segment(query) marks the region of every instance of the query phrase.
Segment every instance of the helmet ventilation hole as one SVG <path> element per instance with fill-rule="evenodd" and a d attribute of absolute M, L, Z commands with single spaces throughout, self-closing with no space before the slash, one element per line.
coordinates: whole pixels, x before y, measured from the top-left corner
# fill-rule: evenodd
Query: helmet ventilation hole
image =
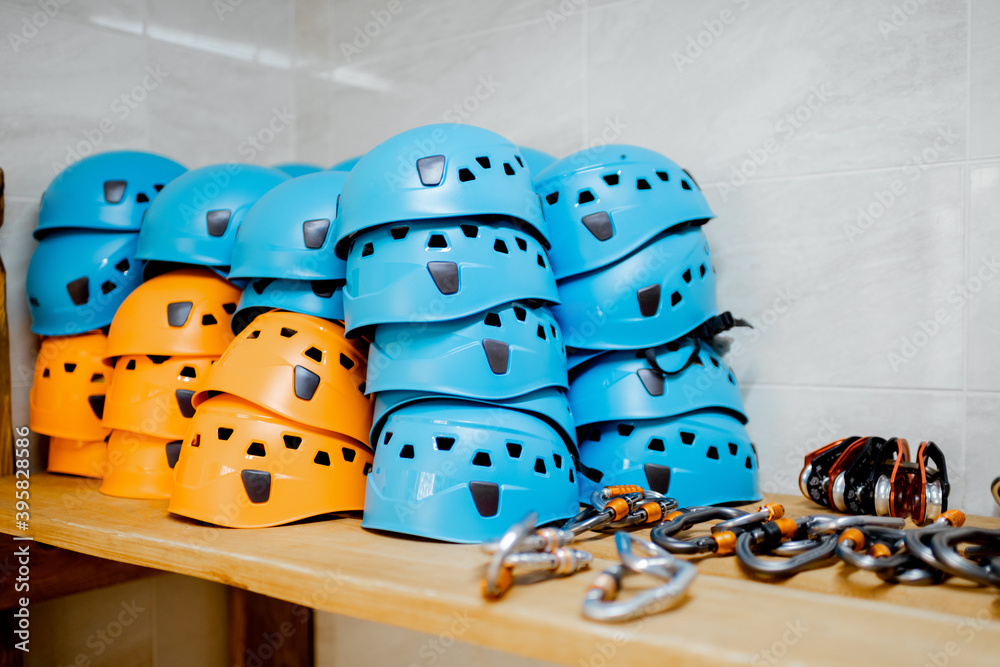
<path fill-rule="evenodd" d="M 474 456 L 472 461 L 472 465 L 482 467 L 492 467 L 492 462 L 489 453 L 482 451 L 477 451 Z"/>
<path fill-rule="evenodd" d="M 459 181 L 464 182 L 475 180 L 475 175 L 467 168 L 461 168 L 458 173 Z"/>
<path fill-rule="evenodd" d="M 190 445 L 192 448 L 196 448 L 200 447 L 200 434 L 196 433 L 192 436 Z"/>
<path fill-rule="evenodd" d="M 282 435 L 283 444 L 286 449 L 297 450 L 300 446 L 302 442 L 302 437 L 288 434 Z"/>
<path fill-rule="evenodd" d="M 728 443 L 728 447 L 729 449 L 730 455 L 735 456 L 737 455 L 738 451 L 738 445 L 735 443 Z"/>
<path fill-rule="evenodd" d="M 522 445 L 518 443 L 510 442 L 506 442 L 506 448 L 510 457 L 515 459 L 520 458 L 522 451 Z"/>
<path fill-rule="evenodd" d="M 436 436 L 435 439 L 435 449 L 442 451 L 450 451 L 454 445 L 455 441 L 454 437 Z"/>
<path fill-rule="evenodd" d="M 720 366 L 719 362 L 713 357 L 709 357 L 710 362 L 717 368 L 721 367 Z"/>
<path fill-rule="evenodd" d="M 647 449 L 651 451 L 665 452 L 665 446 L 663 440 L 659 438 L 653 438 L 648 442 Z"/>
<path fill-rule="evenodd" d="M 45 368 L 43 371 L 42 378 L 47 378 L 51 376 L 49 368 Z"/>
<path fill-rule="evenodd" d="M 692 189 L 691 185 L 687 182 L 687 180 L 682 179 L 681 184 L 682 188 L 686 190 L 692 190 Z"/>
<path fill-rule="evenodd" d="M 372 464 L 367 462 L 366 462 L 363 469 L 363 476 L 366 476 L 371 472 L 372 468 Z"/>
<path fill-rule="evenodd" d="M 588 434 L 588 439 L 591 441 L 598 442 L 601 438 L 601 431 L 599 427 L 593 427 Z"/>
<path fill-rule="evenodd" d="M 390 229 L 390 233 L 391 237 L 395 240 L 400 240 L 404 239 L 407 235 L 409 230 L 408 226 L 398 226 Z"/>
<path fill-rule="evenodd" d="M 700 190 L 700 185 L 699 187 L 696 180 L 691 173 L 686 170 L 682 170 L 694 186 Z"/>
<path fill-rule="evenodd" d="M 362 257 L 366 257 L 370 256 L 374 254 L 374 248 L 373 244 L 369 242 L 364 245 L 362 251 Z"/>
<path fill-rule="evenodd" d="M 274 279 L 268 278 L 255 281 L 252 284 L 254 291 L 259 295 L 263 293 L 267 288 L 270 285 L 274 282 Z"/>
<path fill-rule="evenodd" d="M 101 285 L 102 293 L 106 295 L 115 290 L 117 286 L 114 282 L 110 281 L 106 281 Z"/>
<path fill-rule="evenodd" d="M 323 352 L 315 347 L 311 347 L 306 350 L 303 353 L 304 356 L 318 363 L 322 363 L 323 359 Z"/>
<path fill-rule="evenodd" d="M 248 339 L 256 339 L 258 338 L 260 334 L 260 330 L 255 330 L 251 332 L 245 337 Z"/>
<path fill-rule="evenodd" d="M 671 306 L 675 306 L 682 302 L 682 295 L 676 291 L 671 294 Z"/>
<path fill-rule="evenodd" d="M 230 210 L 215 210 L 206 212 L 206 223 L 208 234 L 213 237 L 221 237 L 226 233 L 232 213 Z"/>
<path fill-rule="evenodd" d="M 655 171 L 656 175 L 661 181 L 665 182 L 669 181 L 669 176 L 667 172 L 665 171 Z"/>
<path fill-rule="evenodd" d="M 86 277 L 81 277 L 67 284 L 66 289 L 73 303 L 78 306 L 85 304 L 89 301 L 89 279 Z"/>
<path fill-rule="evenodd" d="M 748 455 L 745 460 L 745 468 L 747 469 L 751 469 L 752 471 L 753 467 L 752 458 Z"/>
<path fill-rule="evenodd" d="M 400 449 L 399 457 L 403 459 L 413 459 L 415 455 L 414 449 L 412 444 L 406 444 Z"/>
<path fill-rule="evenodd" d="M 350 371 L 355 365 L 354 360 L 341 352 L 339 359 L 341 366 Z"/>
<path fill-rule="evenodd" d="M 547 268 L 544 257 L 542 253 L 538 253 L 537 256 L 537 264 L 542 268 Z"/>
<path fill-rule="evenodd" d="M 314 463 L 318 465 L 327 466 L 331 466 L 331 461 L 328 453 L 324 451 L 318 451 L 314 458 Z"/>
<path fill-rule="evenodd" d="M 522 251 L 527 251 L 527 241 L 520 237 L 515 237 L 515 241 L 518 247 Z"/>
<path fill-rule="evenodd" d="M 643 178 L 639 178 L 636 182 L 636 190 L 650 190 L 651 186 L 647 180 Z"/>
<path fill-rule="evenodd" d="M 156 192 L 160 192 L 163 189 L 164 185 L 162 184 L 154 184 L 154 189 Z"/>
<path fill-rule="evenodd" d="M 103 419 L 103 416 L 105 404 L 105 395 L 92 395 L 88 397 L 88 402 L 95 416 L 99 419 Z"/>
<path fill-rule="evenodd" d="M 603 174 L 602 179 L 610 186 L 614 186 L 619 184 L 619 173 Z"/>
<path fill-rule="evenodd" d="M 218 439 L 221 441 L 227 441 L 233 435 L 234 429 L 226 427 L 218 427 L 217 432 Z"/>
<path fill-rule="evenodd" d="M 201 324 L 204 326 L 213 325 L 218 323 L 216 318 L 212 314 L 207 314 L 202 317 Z"/>
<path fill-rule="evenodd" d="M 575 477 L 574 472 L 572 468 L 570 468 L 569 471 L 568 475 L 569 483 L 574 484 L 575 484 Z"/>
<path fill-rule="evenodd" d="M 489 158 L 486 156 L 481 156 L 476 158 L 477 163 L 484 169 L 491 169 L 491 164 Z"/>
<path fill-rule="evenodd" d="M 449 247 L 446 239 L 444 235 L 440 234 L 432 234 L 429 238 L 427 244 L 427 248 L 444 249 Z"/>
<path fill-rule="evenodd" d="M 479 232 L 479 228 L 475 225 L 467 224 L 463 224 L 460 226 L 464 235 L 468 238 L 476 238 Z"/>
<path fill-rule="evenodd" d="M 384 435 L 383 444 L 388 444 L 392 438 L 393 436 L 393 432 L 386 432 Z"/>
<path fill-rule="evenodd" d="M 311 289 L 316 296 L 322 298 L 330 298 L 336 290 L 336 280 L 315 280 L 311 282 Z"/>
<path fill-rule="evenodd" d="M 524 164 L 521 157 L 517 155 L 514 155 L 515 159 L 519 165 L 523 168 Z"/>
<path fill-rule="evenodd" d="M 130 269 L 130 264 L 127 259 L 123 259 L 114 266 L 120 272 L 124 274 Z"/>
<path fill-rule="evenodd" d="M 719 454 L 717 448 L 714 446 L 710 446 L 706 453 L 706 457 L 710 459 L 717 460 L 719 459 Z"/>
<path fill-rule="evenodd" d="M 499 328 L 503 326 L 500 318 L 497 313 L 490 312 L 485 315 L 484 322 L 485 326 L 490 326 Z"/>
<path fill-rule="evenodd" d="M 196 369 L 191 366 L 184 366 L 179 373 L 179 377 L 184 378 L 196 378 L 197 376 Z"/>
<path fill-rule="evenodd" d="M 731 373 L 728 375 L 728 379 L 731 384 L 735 385 L 736 383 L 736 381 L 733 375 Z"/>
<path fill-rule="evenodd" d="M 141 192 L 137 194 L 135 199 L 136 203 L 148 203 L 149 199 L 145 193 Z"/>
<path fill-rule="evenodd" d="M 533 468 L 535 473 L 542 474 L 547 474 L 547 471 L 544 459 L 540 457 L 537 457 Z"/>
<path fill-rule="evenodd" d="M 558 200 L 559 196 L 559 192 L 558 191 L 547 194 L 545 198 L 546 202 L 550 205 L 554 205 Z"/>
<path fill-rule="evenodd" d="M 358 386 L 359 393 L 360 392 L 364 396 L 367 392 L 366 382 L 362 381 Z"/>
<path fill-rule="evenodd" d="M 588 203 L 595 201 L 595 196 L 591 190 L 587 189 L 582 191 L 578 193 L 577 203 L 578 205 Z"/>
<path fill-rule="evenodd" d="M 682 279 L 683 279 L 685 283 L 690 283 L 692 279 L 691 269 L 687 269 L 682 275 Z"/>
<path fill-rule="evenodd" d="M 74 372 L 77 366 L 77 364 L 73 363 L 64 363 L 64 371 L 68 373 L 70 373 Z"/>
<path fill-rule="evenodd" d="M 634 426 L 627 424 L 622 423 L 618 424 L 617 428 L 619 435 L 624 436 L 628 436 L 634 431 Z"/>
<path fill-rule="evenodd" d="M 31 296 L 29 296 L 29 303 L 33 306 L 38 307 L 40 304 L 39 300 L 35 297 Z"/>
<path fill-rule="evenodd" d="M 354 461 L 356 457 L 357 452 L 354 450 L 347 447 L 342 447 L 342 456 L 345 462 L 349 463 Z"/>
<path fill-rule="evenodd" d="M 515 172 L 513 168 L 509 163 L 505 162 L 504 165 L 504 170 L 507 175 L 511 176 L 515 175 Z"/>
<path fill-rule="evenodd" d="M 136 360 L 134 359 L 130 359 L 125 366 L 126 370 L 135 370 L 136 368 Z"/>
<path fill-rule="evenodd" d="M 544 325 L 539 324 L 537 328 L 536 333 L 537 337 L 542 340 L 546 340 L 546 333 Z"/>
<path fill-rule="evenodd" d="M 504 241 L 500 238 L 496 239 L 493 247 L 494 251 L 504 254 L 508 254 L 508 249 Z"/>
<path fill-rule="evenodd" d="M 562 457 L 557 453 L 553 453 L 553 460 L 555 465 L 557 469 L 561 469 L 562 465 Z"/>
<path fill-rule="evenodd" d="M 280 332 L 281 337 L 290 338 L 294 336 L 298 333 L 297 330 L 292 329 L 287 327 L 283 327 Z"/>
<path fill-rule="evenodd" d="M 685 431 L 681 431 L 679 434 L 682 443 L 686 445 L 690 445 L 694 444 L 695 438 L 695 434 L 690 432 Z"/>
<path fill-rule="evenodd" d="M 700 267 L 699 272 L 700 270 L 700 276 L 703 277 L 706 275 L 706 268 L 705 264 L 701 264 Z"/>
<path fill-rule="evenodd" d="M 524 322 L 526 318 L 526 309 L 516 306 L 513 309 L 516 319 L 521 322 Z"/>
<path fill-rule="evenodd" d="M 550 331 L 553 339 L 556 339 L 558 336 L 558 331 L 555 326 L 554 324 L 550 324 Z"/>
<path fill-rule="evenodd" d="M 223 309 L 227 314 L 231 315 L 235 312 L 237 305 L 236 303 L 230 303 L 232 302 L 223 304 Z"/>

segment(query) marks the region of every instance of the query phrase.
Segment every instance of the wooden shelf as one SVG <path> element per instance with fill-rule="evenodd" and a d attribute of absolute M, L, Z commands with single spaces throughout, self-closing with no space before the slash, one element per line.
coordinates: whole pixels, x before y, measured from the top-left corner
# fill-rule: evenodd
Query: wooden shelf
<path fill-rule="evenodd" d="M 612 653 L 618 665 L 694 665 L 801 664 L 933 664 L 931 656 L 959 651 L 949 664 L 995 664 L 1000 651 L 1000 597 L 996 591 L 954 582 L 931 588 L 888 586 L 869 573 L 853 572 L 841 565 L 805 573 L 777 585 L 748 580 L 732 558 L 703 559 L 687 601 L 680 608 L 639 621 L 615 625 L 593 623 L 579 615 L 584 592 L 597 572 L 615 560 L 612 539 L 596 535 L 582 543 L 598 557 L 591 570 L 566 578 L 516 586 L 502 602 L 488 603 L 480 597 L 478 581 L 487 558 L 477 548 L 389 536 L 362 530 L 359 518 L 341 518 L 259 530 L 235 530 L 212 527 L 168 515 L 165 502 L 116 499 L 98 494 L 94 481 L 45 474 L 32 476 L 30 529 L 27 534 L 44 543 L 108 559 L 208 579 L 310 607 L 434 634 L 448 633 L 467 642 L 568 665 L 601 665 Z M 791 517 L 819 510 L 799 497 L 776 496 Z M 10 501 L 0 511 L 0 531 L 17 535 Z M 0 497 L 14 498 L 14 478 L 0 478 Z M 973 518 L 969 523 L 1000 528 L 999 519 Z"/>

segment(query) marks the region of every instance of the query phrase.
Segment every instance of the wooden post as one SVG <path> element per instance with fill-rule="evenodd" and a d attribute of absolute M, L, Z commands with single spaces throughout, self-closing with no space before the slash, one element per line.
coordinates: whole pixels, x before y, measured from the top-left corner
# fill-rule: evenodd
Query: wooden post
<path fill-rule="evenodd" d="M 0 256 L 0 475 L 9 475 L 13 473 L 13 430 L 11 406 L 11 380 L 9 346 L 9 333 L 6 302 L 6 274 L 2 259 Z M 0 228 L 2 228 L 4 217 L 4 191 L 5 185 L 3 169 L 0 169 Z"/>
<path fill-rule="evenodd" d="M 236 667 L 311 667 L 314 663 L 314 651 L 313 612 L 310 608 L 236 588 L 229 587 L 229 626 L 230 664 Z"/>

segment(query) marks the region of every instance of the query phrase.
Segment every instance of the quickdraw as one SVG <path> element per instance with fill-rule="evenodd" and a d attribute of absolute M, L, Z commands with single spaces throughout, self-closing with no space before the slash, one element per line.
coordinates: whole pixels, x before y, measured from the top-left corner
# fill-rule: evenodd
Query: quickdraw
<path fill-rule="evenodd" d="M 602 572 L 588 589 L 583 603 L 582 612 L 585 617 L 595 621 L 610 622 L 625 621 L 660 612 L 675 607 L 681 602 L 697 575 L 697 569 L 692 563 L 678 559 L 655 544 L 624 532 L 620 532 L 615 535 L 618 553 L 622 562 Z M 660 586 L 644 590 L 625 600 L 618 600 L 625 576 L 637 573 L 650 575 L 665 581 Z M 635 547 L 640 549 L 647 555 L 638 556 Z"/>
<path fill-rule="evenodd" d="M 919 525 L 934 521 L 946 510 L 950 487 L 944 455 L 935 443 L 927 441 L 920 444 L 915 457 L 911 462 L 909 444 L 905 439 L 852 436 L 835 442 L 806 455 L 798 483 L 803 495 L 817 503 L 840 511 L 858 515 L 889 516 L 903 518 L 910 517 Z"/>

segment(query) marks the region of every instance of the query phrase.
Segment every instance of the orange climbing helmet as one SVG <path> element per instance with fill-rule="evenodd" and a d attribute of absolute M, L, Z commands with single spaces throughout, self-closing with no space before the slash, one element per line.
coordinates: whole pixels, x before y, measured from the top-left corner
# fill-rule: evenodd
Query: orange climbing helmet
<path fill-rule="evenodd" d="M 30 429 L 38 433 L 72 440 L 89 441 L 103 440 L 109 433 L 101 424 L 105 403 L 105 397 L 112 374 L 112 367 L 104 361 L 107 339 L 99 330 L 73 336 L 46 337 L 42 341 L 36 361 L 33 385 L 30 392 Z"/>
<path fill-rule="evenodd" d="M 50 438 L 47 468 L 49 472 L 60 473 L 93 478 L 102 478 L 108 446 L 107 438 L 101 440 L 89 441 L 53 437 Z"/>
<path fill-rule="evenodd" d="M 182 441 L 113 429 L 108 442 L 107 457 L 104 467 L 103 481 L 99 489 L 101 493 L 115 497 L 146 499 L 165 499 L 170 497 L 173 486 L 174 469 L 181 447 Z"/>
<path fill-rule="evenodd" d="M 239 300 L 240 289 L 208 269 L 182 269 L 155 277 L 136 288 L 119 307 L 110 328 L 106 358 L 128 355 L 168 355 L 219 356 L 233 338 L 229 322 Z"/>
<path fill-rule="evenodd" d="M 367 445 L 372 421 L 373 402 L 364 394 L 367 366 L 366 343 L 346 340 L 342 324 L 302 314 L 283 311 L 272 311 L 259 316 L 237 337 L 215 365 L 194 397 L 193 405 L 197 408 L 209 397 L 218 393 L 232 394 L 300 423 L 324 430 L 344 434 Z"/>
<path fill-rule="evenodd" d="M 201 382 L 207 375 L 216 357 L 201 357 L 141 355 L 126 355 L 117 360 L 115 376 L 106 397 L 103 423 L 107 428 L 137 432 L 164 438 L 181 439 L 186 435 L 195 412 L 192 399 Z"/>
<path fill-rule="evenodd" d="M 369 449 L 350 437 L 295 423 L 230 394 L 221 394 L 205 400 L 197 409 L 191 432 L 184 441 L 168 511 L 187 517 L 228 527 L 249 528 L 272 526 L 333 512 L 362 510 L 366 478 L 374 457 Z"/>

